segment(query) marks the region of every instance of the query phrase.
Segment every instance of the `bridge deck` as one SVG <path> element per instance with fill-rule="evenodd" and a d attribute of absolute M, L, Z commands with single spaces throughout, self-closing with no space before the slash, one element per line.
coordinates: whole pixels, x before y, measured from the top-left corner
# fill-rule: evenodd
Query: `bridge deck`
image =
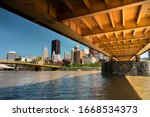
<path fill-rule="evenodd" d="M 11 64 L 22 65 L 35 66 L 43 67 L 56 68 L 60 68 L 60 66 L 52 65 L 42 64 L 38 64 L 30 63 L 22 62 L 8 61 L 4 61 L 0 60 L 0 64 Z"/>
<path fill-rule="evenodd" d="M 150 0 L 91 0 L 44 0 L 4 0 L 0 1 L 0 5 L 5 8 L 13 12 L 30 20 L 46 27 L 64 35 L 70 38 L 96 50 L 106 55 L 111 57 L 116 60 L 123 61 L 130 60 L 135 57 L 150 49 Z"/>

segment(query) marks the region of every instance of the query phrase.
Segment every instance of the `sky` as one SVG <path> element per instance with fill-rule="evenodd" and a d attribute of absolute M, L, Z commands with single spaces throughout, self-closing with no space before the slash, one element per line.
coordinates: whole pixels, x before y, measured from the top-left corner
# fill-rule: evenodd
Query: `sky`
<path fill-rule="evenodd" d="M 64 55 L 64 52 L 70 52 L 72 48 L 76 45 L 80 45 L 80 49 L 88 48 L 84 46 L 61 35 L 32 22 L 14 14 L 1 8 L 0 9 L 0 59 L 4 59 L 9 51 L 16 51 L 18 55 L 23 56 L 43 56 L 43 52 L 45 47 L 47 47 L 49 51 L 49 55 L 50 57 L 51 49 L 51 41 L 55 39 L 59 39 L 61 42 L 61 55 Z"/>
<path fill-rule="evenodd" d="M 43 52 L 45 47 L 47 47 L 49 51 L 49 55 L 50 57 L 51 49 L 51 41 L 55 39 L 59 39 L 61 42 L 61 55 L 64 55 L 64 52 L 70 52 L 72 48 L 76 45 L 80 45 L 80 49 L 88 48 L 84 46 L 61 35 L 32 22 L 14 14 L 1 8 L 0 9 L 0 59 L 6 59 L 6 56 L 9 51 L 16 51 L 19 56 L 43 56 Z M 146 53 L 141 56 L 143 58 L 148 56 L 148 54 Z"/>

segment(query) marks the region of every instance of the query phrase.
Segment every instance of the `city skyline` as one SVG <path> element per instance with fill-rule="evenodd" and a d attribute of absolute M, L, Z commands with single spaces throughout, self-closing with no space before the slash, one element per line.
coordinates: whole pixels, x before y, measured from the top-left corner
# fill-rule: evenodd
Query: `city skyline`
<path fill-rule="evenodd" d="M 61 55 L 64 55 L 65 52 L 72 49 L 75 45 L 79 45 L 82 49 L 87 47 L 71 40 L 70 39 L 59 34 L 43 27 L 39 25 L 25 19 L 1 8 L 0 9 L 0 32 L 0 41 L 1 39 L 0 48 L 0 58 L 6 58 L 8 52 L 11 51 L 15 51 L 21 56 L 42 56 L 43 54 L 43 50 L 46 46 L 47 47 L 49 51 L 49 55 L 50 55 L 51 49 L 51 41 L 57 39 L 59 39 L 61 42 Z M 66 47 L 66 43 L 68 44 Z"/>
<path fill-rule="evenodd" d="M 61 42 L 62 47 L 61 48 L 61 55 L 64 55 L 65 52 L 70 52 L 72 48 L 76 45 L 79 45 L 81 49 L 87 48 L 87 47 L 74 41 L 70 40 L 70 39 L 59 34 L 43 27 L 39 25 L 25 19 L 12 13 L 1 8 L 0 9 L 0 33 L 0 41 L 1 39 L 0 48 L 0 59 L 2 58 L 6 58 L 7 54 L 7 52 L 11 51 L 15 51 L 21 56 L 42 56 L 43 54 L 43 48 L 47 47 L 49 51 L 49 55 L 50 55 L 51 49 L 51 41 L 57 39 L 59 39 Z M 148 56 L 148 52 L 143 55 L 143 58 Z M 66 45 L 67 43 L 67 47 Z"/>

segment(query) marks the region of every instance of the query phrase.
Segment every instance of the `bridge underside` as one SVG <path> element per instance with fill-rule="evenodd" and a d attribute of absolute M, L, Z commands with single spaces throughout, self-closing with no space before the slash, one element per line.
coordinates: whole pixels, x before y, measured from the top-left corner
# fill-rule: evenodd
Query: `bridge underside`
<path fill-rule="evenodd" d="M 150 0 L 90 0 L 2 0 L 0 2 L 0 6 L 9 10 L 32 21 L 55 31 L 74 40 L 79 42 L 100 52 L 106 55 L 111 57 L 113 59 L 120 61 L 128 61 L 138 57 L 140 55 L 146 51 L 150 49 Z"/>

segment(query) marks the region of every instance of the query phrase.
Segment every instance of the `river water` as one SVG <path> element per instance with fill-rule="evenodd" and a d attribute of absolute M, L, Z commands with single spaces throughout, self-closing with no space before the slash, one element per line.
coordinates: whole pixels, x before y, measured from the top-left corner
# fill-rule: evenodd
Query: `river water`
<path fill-rule="evenodd" d="M 4 100 L 9 99 L 13 99 L 13 100 L 17 99 L 22 100 L 22 99 L 47 100 L 73 100 L 71 99 L 80 100 L 85 100 L 83 99 L 93 100 L 120 99 L 126 100 L 131 99 L 150 99 L 150 77 L 129 77 L 119 76 L 121 77 L 115 76 L 102 76 L 100 72 L 98 71 L 44 71 L 40 72 L 20 71 L 0 71 L 0 99 Z"/>

